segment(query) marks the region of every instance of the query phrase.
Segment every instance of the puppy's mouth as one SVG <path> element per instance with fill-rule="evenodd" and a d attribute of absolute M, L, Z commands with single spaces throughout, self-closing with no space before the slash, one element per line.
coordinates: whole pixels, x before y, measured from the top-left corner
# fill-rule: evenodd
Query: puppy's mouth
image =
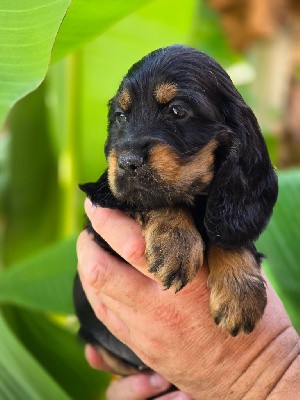
<path fill-rule="evenodd" d="M 171 185 L 164 183 L 149 161 L 142 160 L 142 158 L 134 155 L 122 154 L 122 156 L 116 157 L 113 152 L 112 152 L 108 158 L 109 163 L 108 174 L 109 183 L 111 190 L 117 199 L 135 206 L 142 209 L 160 207 L 173 204 L 176 202 L 174 190 Z"/>
<path fill-rule="evenodd" d="M 109 152 L 108 159 L 108 179 L 111 190 L 118 200 L 125 202 L 144 209 L 161 207 L 173 205 L 185 204 L 192 205 L 196 196 L 207 189 L 213 177 L 214 151 L 217 146 L 217 142 L 213 140 L 209 143 L 190 159 L 183 161 L 177 153 L 168 146 L 162 143 L 156 144 L 150 151 L 146 158 L 139 154 L 131 152 L 122 152 L 118 154 L 114 149 Z"/>

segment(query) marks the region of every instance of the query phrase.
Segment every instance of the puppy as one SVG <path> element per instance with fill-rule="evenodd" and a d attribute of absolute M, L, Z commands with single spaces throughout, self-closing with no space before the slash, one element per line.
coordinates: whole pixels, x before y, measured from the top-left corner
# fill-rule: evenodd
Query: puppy
<path fill-rule="evenodd" d="M 109 103 L 108 134 L 105 151 L 109 167 L 97 182 L 80 186 L 95 205 L 120 209 L 135 217 L 141 224 L 146 244 L 146 255 L 149 265 L 149 271 L 159 279 L 164 287 L 179 291 L 192 280 L 206 257 L 209 265 L 210 309 L 216 324 L 233 336 L 240 332 L 250 333 L 262 316 L 267 302 L 265 285 L 260 268 L 262 255 L 257 252 L 253 243 L 265 227 L 271 215 L 278 191 L 277 178 L 269 158 L 266 146 L 254 114 L 244 101 L 221 66 L 206 54 L 183 45 L 176 45 L 154 51 L 135 64 L 124 78 L 115 96 Z M 75 304 L 81 325 L 80 334 L 86 341 L 95 345 L 113 371 L 126 375 L 147 367 L 125 345 L 117 340 L 96 318 L 87 300 L 77 276 L 75 284 Z M 118 257 L 89 224 L 88 229 L 93 233 L 96 241 L 107 250 Z"/>

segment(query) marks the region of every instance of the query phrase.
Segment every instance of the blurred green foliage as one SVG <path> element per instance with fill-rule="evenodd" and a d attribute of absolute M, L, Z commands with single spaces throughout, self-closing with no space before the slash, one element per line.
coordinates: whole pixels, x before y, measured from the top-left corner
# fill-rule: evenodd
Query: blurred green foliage
<path fill-rule="evenodd" d="M 283 301 L 286 309 L 297 331 L 300 332 L 300 314 L 299 310 L 300 298 L 300 271 L 299 267 L 300 251 L 299 241 L 300 235 L 299 229 L 300 223 L 300 211 L 299 207 L 300 201 L 300 169 L 292 169 L 279 172 L 279 185 L 280 189 L 277 203 L 274 209 L 274 213 L 266 231 L 262 234 L 257 243 L 258 249 L 267 255 L 264 265 L 264 269 L 273 286 Z"/>
<path fill-rule="evenodd" d="M 90 399 L 103 398 L 109 376 L 91 370 L 84 359 L 83 348 L 76 338 L 76 323 L 72 317 L 72 282 L 76 267 L 75 243 L 77 234 L 83 225 L 83 196 L 78 189 L 78 183 L 97 179 L 105 167 L 103 148 L 106 137 L 106 124 L 107 102 L 114 94 L 122 77 L 133 63 L 152 50 L 175 43 L 190 44 L 213 55 L 232 75 L 233 79 L 247 99 L 251 80 L 247 75 L 251 67 L 246 60 L 232 51 L 227 43 L 216 16 L 206 5 L 196 1 L 163 0 L 95 1 L 73 0 L 68 10 L 69 1 L 25 0 L 3 0 L 0 7 L 0 19 L 6 23 L 0 27 L 7 34 L 0 36 L 0 121 L 4 120 L 10 106 L 18 99 L 30 93 L 14 106 L 0 135 L 0 266 L 0 399 Z M 296 327 L 300 330 L 299 303 L 299 248 L 298 244 L 300 216 L 298 212 L 300 171 L 280 173 L 281 195 L 269 228 L 259 241 L 259 249 L 269 255 L 266 269 L 286 306 Z M 16 13 L 21 18 L 12 18 Z"/>

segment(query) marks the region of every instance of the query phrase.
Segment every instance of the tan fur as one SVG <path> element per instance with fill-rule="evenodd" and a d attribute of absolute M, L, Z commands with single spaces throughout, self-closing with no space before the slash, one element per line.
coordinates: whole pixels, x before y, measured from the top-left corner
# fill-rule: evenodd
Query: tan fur
<path fill-rule="evenodd" d="M 118 163 L 116 153 L 114 149 L 112 149 L 108 156 L 108 179 L 110 188 L 113 193 L 116 194 L 115 179 L 116 177 L 117 161 Z"/>
<path fill-rule="evenodd" d="M 260 271 L 260 267 L 251 253 L 247 249 L 232 251 L 234 250 L 225 250 L 215 245 L 211 245 L 208 252 L 208 261 L 210 272 L 208 283 L 211 289 L 210 302 L 211 312 L 221 327 L 231 333 L 239 330 L 249 332 L 249 326 L 254 327 L 261 317 L 263 313 L 266 303 L 266 297 L 264 281 Z"/>
<path fill-rule="evenodd" d="M 118 99 L 118 103 L 121 108 L 125 111 L 126 111 L 131 107 L 132 101 L 130 93 L 128 89 L 126 88 L 119 94 Z"/>
<path fill-rule="evenodd" d="M 154 96 L 158 103 L 163 104 L 167 103 L 175 97 L 177 93 L 177 87 L 174 83 L 166 82 L 167 83 L 162 83 L 158 85 L 157 86 L 154 93 Z"/>
<path fill-rule="evenodd" d="M 142 370 L 149 370 L 147 367 L 140 369 L 130 364 L 125 361 L 121 360 L 115 356 L 107 350 L 100 346 L 97 346 L 96 349 L 97 351 L 101 356 L 104 362 L 111 372 L 118 375 L 125 376 L 141 373 Z"/>
<path fill-rule="evenodd" d="M 203 260 L 204 245 L 201 237 L 195 226 L 192 218 L 188 211 L 181 209 L 164 208 L 148 212 L 146 218 L 143 228 L 143 232 L 146 243 L 146 256 L 150 266 L 149 271 L 153 273 L 165 286 L 168 286 L 168 277 L 174 273 L 176 275 L 171 285 L 176 291 L 181 289 L 183 285 L 191 281 L 194 277 L 198 269 L 202 266 Z"/>
<path fill-rule="evenodd" d="M 201 180 L 202 183 L 209 184 L 213 177 L 214 151 L 218 145 L 217 141 L 213 139 L 192 158 L 192 160 L 184 164 L 180 160 L 179 156 L 169 147 L 163 144 L 158 144 L 151 149 L 150 159 L 150 163 L 153 168 L 158 174 L 161 179 L 166 182 L 173 185 L 179 185 L 183 190 L 187 190 L 191 184 L 196 180 Z"/>

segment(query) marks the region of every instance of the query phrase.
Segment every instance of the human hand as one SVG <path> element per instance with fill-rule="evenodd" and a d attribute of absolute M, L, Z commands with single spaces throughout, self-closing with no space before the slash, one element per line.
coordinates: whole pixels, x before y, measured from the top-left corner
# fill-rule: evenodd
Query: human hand
<path fill-rule="evenodd" d="M 177 294 L 169 290 L 165 292 L 147 271 L 147 263 L 144 255 L 145 245 L 139 225 L 132 219 L 119 211 L 92 207 L 89 201 L 86 201 L 86 211 L 95 229 L 127 262 L 120 261 L 104 251 L 95 243 L 87 232 L 81 233 L 78 243 L 79 274 L 86 294 L 97 316 L 108 328 L 111 332 L 131 348 L 145 363 L 179 388 L 197 399 L 238 399 L 251 392 L 253 399 L 265 398 L 275 384 L 297 356 L 295 343 L 298 339 L 280 302 L 271 287 L 267 286 L 269 302 L 262 320 L 253 333 L 247 336 L 243 335 L 233 338 L 216 327 L 209 312 L 209 291 L 206 284 L 208 275 L 207 266 L 202 267 L 193 281 Z"/>
<path fill-rule="evenodd" d="M 190 396 L 182 391 L 176 390 L 166 394 L 161 394 L 170 389 L 171 385 L 167 380 L 157 373 L 142 373 L 140 374 L 134 375 L 118 379 L 113 379 L 107 390 L 106 397 L 107 400 L 143 400 L 151 397 L 160 400 L 193 400 Z M 86 358 L 92 368 L 110 372 L 109 371 L 101 356 L 91 345 L 86 345 L 85 352 Z"/>

